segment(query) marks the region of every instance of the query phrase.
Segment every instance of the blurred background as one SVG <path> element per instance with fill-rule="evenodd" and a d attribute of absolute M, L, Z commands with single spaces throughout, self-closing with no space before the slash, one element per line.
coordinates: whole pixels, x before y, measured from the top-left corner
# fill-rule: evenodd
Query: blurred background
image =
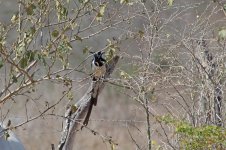
<path fill-rule="evenodd" d="M 225 48 L 225 1 L 203 0 L 172 0 L 152 1 L 144 0 L 98 1 L 74 0 L 60 1 L 40 0 L 36 1 L 28 0 L 0 0 L 0 13 L 1 35 L 5 51 L 1 53 L 3 65 L 0 71 L 1 86 L 2 91 L 1 100 L 5 99 L 0 106 L 1 122 L 6 123 L 10 121 L 10 127 L 19 126 L 13 130 L 22 142 L 27 150 L 51 150 L 51 144 L 58 145 L 63 127 L 64 115 L 67 104 L 73 104 L 84 95 L 90 84 L 91 62 L 91 57 L 88 51 L 95 51 L 104 50 L 108 60 L 117 54 L 121 57 L 111 79 L 115 84 L 107 83 L 99 97 L 97 105 L 93 109 L 88 126 L 77 132 L 74 149 L 83 150 L 115 149 L 119 150 L 138 149 L 150 149 L 150 142 L 153 149 L 186 149 L 181 145 L 181 141 L 175 130 L 175 124 L 169 126 L 163 118 L 171 117 L 177 120 L 189 122 L 194 128 L 205 124 L 210 125 L 217 124 L 215 104 L 216 96 L 215 88 L 219 85 L 222 99 L 220 103 L 220 127 L 223 127 L 225 114 L 223 110 L 225 103 L 224 96 Z M 211 67 L 205 57 L 207 52 L 213 57 L 216 72 L 211 75 Z M 16 91 L 20 87 L 29 82 L 29 76 L 22 71 L 22 77 L 15 76 L 24 69 L 34 80 L 38 81 Z M 37 63 L 28 71 L 25 68 L 36 59 Z M 13 86 L 7 87 L 11 81 Z M 208 119 L 208 113 L 213 115 Z M 206 44 L 200 44 L 203 40 Z M 182 135 L 181 139 L 186 140 Z M 97 134 L 90 131 L 94 130 Z"/>

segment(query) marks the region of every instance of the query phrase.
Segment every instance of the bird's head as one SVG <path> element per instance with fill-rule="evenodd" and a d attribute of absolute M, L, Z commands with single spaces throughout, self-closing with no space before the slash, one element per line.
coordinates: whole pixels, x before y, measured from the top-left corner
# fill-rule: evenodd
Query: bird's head
<path fill-rule="evenodd" d="M 106 62 L 107 61 L 103 58 L 103 54 L 106 52 L 100 51 L 96 52 L 89 52 L 94 55 L 95 62 L 96 61 Z"/>

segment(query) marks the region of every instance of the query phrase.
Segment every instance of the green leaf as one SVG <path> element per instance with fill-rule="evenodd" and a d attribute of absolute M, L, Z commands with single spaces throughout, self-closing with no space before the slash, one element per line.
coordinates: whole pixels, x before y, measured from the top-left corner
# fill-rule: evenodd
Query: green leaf
<path fill-rule="evenodd" d="M 141 39 L 144 35 L 144 32 L 142 30 L 138 30 L 140 31 L 138 32 Z"/>
<path fill-rule="evenodd" d="M 115 150 L 116 148 L 115 149 L 115 144 L 114 143 L 110 143 L 111 145 L 111 150 Z"/>
<path fill-rule="evenodd" d="M 78 26 L 76 22 L 74 21 L 72 22 L 70 22 L 71 29 L 73 30 Z"/>
<path fill-rule="evenodd" d="M 54 37 L 57 37 L 59 35 L 59 31 L 58 30 L 54 30 L 52 33 L 53 38 Z"/>
<path fill-rule="evenodd" d="M 122 70 L 120 72 L 120 77 L 126 79 L 131 79 L 132 78 L 129 74 Z"/>
<path fill-rule="evenodd" d="M 79 108 L 75 105 L 72 105 L 71 108 L 72 113 L 76 112 L 78 109 Z"/>
<path fill-rule="evenodd" d="M 226 28 L 221 28 L 218 32 L 218 40 L 222 40 L 226 39 Z"/>
<path fill-rule="evenodd" d="M 34 13 L 34 9 L 36 9 L 36 6 L 34 4 L 30 4 L 30 5 L 26 7 L 26 13 L 29 15 L 33 15 Z"/>
<path fill-rule="evenodd" d="M 87 52 L 89 51 L 88 47 L 85 47 L 83 50 L 83 54 L 89 53 Z"/>
<path fill-rule="evenodd" d="M 37 56 L 39 61 L 40 60 L 43 64 L 45 66 L 47 66 L 47 61 L 46 63 L 45 56 L 47 55 L 43 54 L 38 54 Z"/>
<path fill-rule="evenodd" d="M 12 24 L 13 23 L 16 23 L 18 21 L 19 17 L 18 18 L 18 13 L 16 14 L 14 14 L 11 19 Z"/>
<path fill-rule="evenodd" d="M 47 63 L 44 57 L 43 58 L 42 56 L 41 61 L 44 65 L 45 66 L 47 66 Z"/>
<path fill-rule="evenodd" d="M 84 4 L 88 2 L 90 0 L 78 0 L 80 4 L 81 3 Z"/>
<path fill-rule="evenodd" d="M 10 136 L 7 130 L 5 133 L 4 131 L 4 136 L 5 140 L 9 140 L 8 139 Z"/>
<path fill-rule="evenodd" d="M 68 15 L 68 11 L 66 7 L 65 7 L 57 0 L 55 0 L 57 12 L 58 21 L 61 21 L 62 19 L 66 19 Z"/>
<path fill-rule="evenodd" d="M 104 16 L 105 9 L 107 5 L 106 3 L 102 4 L 101 3 L 99 10 L 99 11 L 96 18 L 97 21 L 101 21 L 103 16 Z"/>
<path fill-rule="evenodd" d="M 71 44 L 69 43 L 71 42 L 66 42 L 67 48 L 70 50 L 74 49 L 73 48 Z"/>
<path fill-rule="evenodd" d="M 18 80 L 17 79 L 15 75 L 12 76 L 12 81 L 13 83 L 17 83 Z"/>
<path fill-rule="evenodd" d="M 106 60 L 109 61 L 115 56 L 115 54 L 117 47 L 110 39 L 107 39 L 109 49 L 108 47 L 108 50 L 106 52 Z"/>
<path fill-rule="evenodd" d="M 224 4 L 223 7 L 224 11 L 226 11 L 226 4 Z"/>
<path fill-rule="evenodd" d="M 100 9 L 99 13 L 103 16 L 105 11 L 106 5 L 107 4 L 102 4 L 101 6 L 100 4 Z"/>
<path fill-rule="evenodd" d="M 67 94 L 67 98 L 70 100 L 73 100 L 73 95 L 71 91 L 70 90 Z"/>
<path fill-rule="evenodd" d="M 171 6 L 173 5 L 174 0 L 168 0 L 168 5 Z"/>
<path fill-rule="evenodd" d="M 27 66 L 28 62 L 28 58 L 27 57 L 23 57 L 20 62 L 20 66 L 21 68 L 25 68 Z"/>
<path fill-rule="evenodd" d="M 58 73 L 56 76 L 56 78 L 60 78 L 61 77 Z"/>
<path fill-rule="evenodd" d="M 29 52 L 28 50 L 25 54 L 25 57 L 27 57 L 29 62 L 32 62 L 35 58 L 36 52 L 34 51 L 29 50 Z"/>
<path fill-rule="evenodd" d="M 30 27 L 29 33 L 30 31 L 31 35 L 34 35 L 36 31 L 35 27 L 33 26 L 34 27 Z"/>
<path fill-rule="evenodd" d="M 110 47 L 106 53 L 106 60 L 108 61 L 112 59 L 115 55 L 115 51 L 116 51 L 114 47 Z"/>
<path fill-rule="evenodd" d="M 68 15 L 68 11 L 66 7 L 62 7 L 61 11 L 62 17 L 62 18 L 66 19 L 67 15 Z"/>
<path fill-rule="evenodd" d="M 77 35 L 75 35 L 75 40 L 81 41 L 82 43 L 82 38 Z"/>
<path fill-rule="evenodd" d="M 129 0 L 120 0 L 120 4 L 124 4 L 122 3 L 128 4 L 129 2 Z"/>
<path fill-rule="evenodd" d="M 4 65 L 2 60 L 0 60 L 0 70 L 3 66 Z"/>

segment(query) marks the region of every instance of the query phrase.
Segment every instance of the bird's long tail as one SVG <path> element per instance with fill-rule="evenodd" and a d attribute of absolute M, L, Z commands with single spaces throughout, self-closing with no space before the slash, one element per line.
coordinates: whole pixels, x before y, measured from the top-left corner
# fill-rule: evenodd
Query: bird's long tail
<path fill-rule="evenodd" d="M 84 120 L 83 125 L 86 126 L 88 125 L 89 119 L 92 111 L 93 105 L 96 106 L 97 102 L 97 98 L 93 98 L 92 96 L 91 100 L 88 110 L 88 111 Z"/>

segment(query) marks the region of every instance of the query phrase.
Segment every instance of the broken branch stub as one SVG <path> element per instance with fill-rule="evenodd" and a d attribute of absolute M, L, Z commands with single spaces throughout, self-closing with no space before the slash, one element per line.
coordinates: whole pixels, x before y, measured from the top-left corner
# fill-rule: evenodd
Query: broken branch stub
<path fill-rule="evenodd" d="M 90 87 L 89 88 L 82 98 L 72 106 L 68 107 L 65 113 L 65 123 L 64 128 L 58 148 L 60 150 L 72 150 L 73 148 L 73 144 L 76 131 L 78 130 L 80 126 L 87 125 L 89 120 L 89 117 L 91 113 L 93 105 L 96 105 L 96 102 L 98 98 L 98 96 L 103 89 L 105 85 L 105 81 L 104 83 L 102 79 L 97 81 L 91 81 Z M 114 56 L 106 65 L 106 72 L 104 76 L 104 79 L 108 78 L 112 74 L 119 59 L 119 56 Z M 82 123 L 83 119 L 85 121 Z"/>

